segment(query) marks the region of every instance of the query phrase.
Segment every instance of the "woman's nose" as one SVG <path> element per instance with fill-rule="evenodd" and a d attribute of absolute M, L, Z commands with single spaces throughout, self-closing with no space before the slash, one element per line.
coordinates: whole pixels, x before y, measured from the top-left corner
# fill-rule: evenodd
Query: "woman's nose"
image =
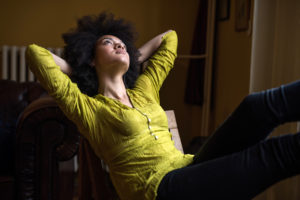
<path fill-rule="evenodd" d="M 120 48 L 124 49 L 124 46 L 122 44 L 118 43 L 116 43 L 116 48 Z"/>

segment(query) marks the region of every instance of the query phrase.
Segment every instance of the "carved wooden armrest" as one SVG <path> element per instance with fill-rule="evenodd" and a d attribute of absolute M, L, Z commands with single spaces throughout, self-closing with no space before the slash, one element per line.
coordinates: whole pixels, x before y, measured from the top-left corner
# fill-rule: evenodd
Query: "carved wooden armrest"
<path fill-rule="evenodd" d="M 52 98 L 47 96 L 36 100 L 29 105 L 19 117 L 17 124 L 16 135 L 16 169 L 17 189 L 18 199 L 58 199 L 59 187 L 58 181 L 59 175 L 58 163 L 61 161 L 69 160 L 77 153 L 79 144 L 79 134 L 75 125 L 66 117 Z"/>

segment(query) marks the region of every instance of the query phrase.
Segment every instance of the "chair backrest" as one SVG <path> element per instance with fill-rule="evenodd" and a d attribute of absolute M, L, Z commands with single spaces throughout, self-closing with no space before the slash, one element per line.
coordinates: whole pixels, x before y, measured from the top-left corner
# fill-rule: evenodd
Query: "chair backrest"
<path fill-rule="evenodd" d="M 167 110 L 166 112 L 165 110 L 168 120 L 168 124 L 169 130 L 172 135 L 172 140 L 174 141 L 175 145 L 175 147 L 183 153 L 184 153 L 181 140 L 180 137 L 177 124 L 174 110 Z"/>
<path fill-rule="evenodd" d="M 108 172 L 108 168 L 102 160 L 97 157 L 86 139 L 82 138 L 80 142 L 79 155 L 79 189 L 78 193 L 79 195 L 79 199 L 109 200 L 115 200 L 119 199 L 116 193 L 110 180 Z M 168 119 L 169 130 L 172 135 L 172 140 L 174 140 L 174 144 L 177 149 L 183 152 L 183 149 L 176 121 L 174 110 L 165 111 Z"/>

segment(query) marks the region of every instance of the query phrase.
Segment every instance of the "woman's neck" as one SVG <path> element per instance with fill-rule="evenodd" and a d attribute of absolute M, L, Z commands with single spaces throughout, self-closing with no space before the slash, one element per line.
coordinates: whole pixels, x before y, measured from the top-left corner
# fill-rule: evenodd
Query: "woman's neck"
<path fill-rule="evenodd" d="M 126 87 L 125 87 L 122 76 L 113 77 L 105 77 L 101 76 L 103 77 L 99 77 L 99 84 L 98 93 L 102 94 L 103 95 L 114 99 L 121 100 L 127 99 Z"/>

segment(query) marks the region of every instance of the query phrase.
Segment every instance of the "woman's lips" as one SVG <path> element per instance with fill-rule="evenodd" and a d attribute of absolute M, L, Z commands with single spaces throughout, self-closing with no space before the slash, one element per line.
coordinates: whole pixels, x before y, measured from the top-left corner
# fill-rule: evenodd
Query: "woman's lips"
<path fill-rule="evenodd" d="M 116 50 L 116 54 L 124 54 L 127 53 L 123 50 Z"/>

